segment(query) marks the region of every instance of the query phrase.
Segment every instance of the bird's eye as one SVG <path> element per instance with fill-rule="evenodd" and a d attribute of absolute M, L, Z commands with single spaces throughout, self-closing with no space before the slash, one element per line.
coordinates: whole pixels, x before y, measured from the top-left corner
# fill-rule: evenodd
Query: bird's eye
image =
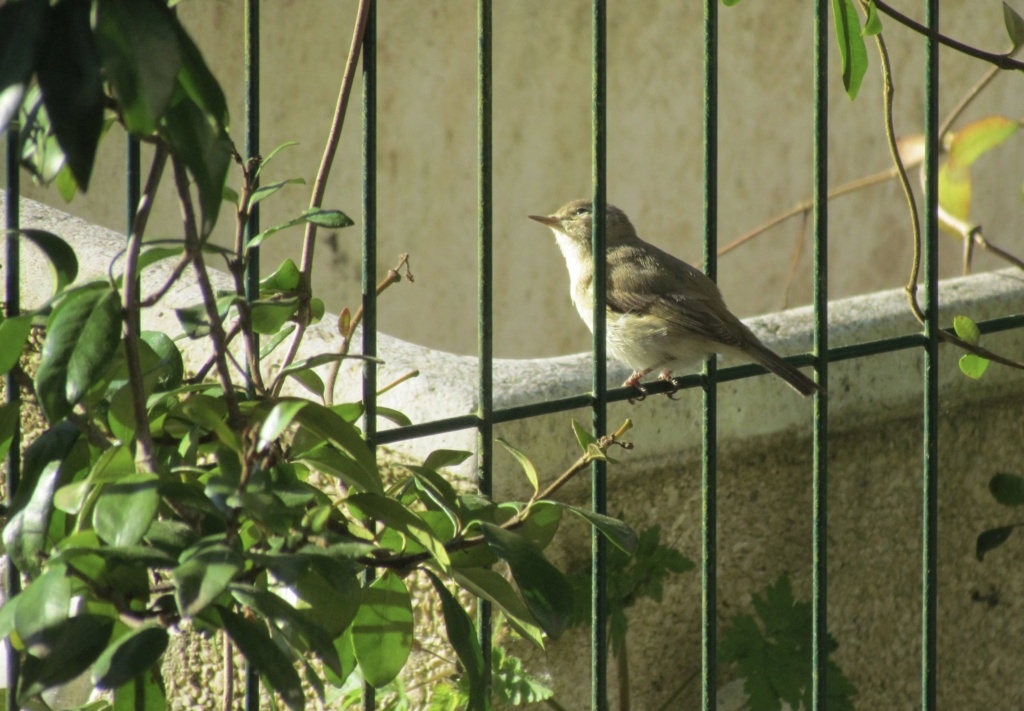
<path fill-rule="evenodd" d="M 576 209 L 573 214 L 576 216 L 586 215 L 591 213 L 591 208 L 584 206 Z"/>

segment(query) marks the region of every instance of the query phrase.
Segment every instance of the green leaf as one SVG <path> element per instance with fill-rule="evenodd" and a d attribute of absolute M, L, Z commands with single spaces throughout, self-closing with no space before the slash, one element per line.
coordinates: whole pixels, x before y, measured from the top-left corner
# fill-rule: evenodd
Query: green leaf
<path fill-rule="evenodd" d="M 220 133 L 226 130 L 229 124 L 227 105 L 222 89 L 206 63 L 202 55 L 179 21 L 176 21 L 173 26 L 177 35 L 182 58 L 182 65 L 178 75 L 179 84 L 189 98 L 213 121 Z"/>
<path fill-rule="evenodd" d="M 428 570 L 423 570 L 430 580 L 440 599 L 448 638 L 461 663 L 468 681 L 469 689 L 469 697 L 467 709 L 471 711 L 482 711 L 490 708 L 486 685 L 486 673 L 481 646 L 476 634 L 475 628 L 468 614 L 461 604 L 438 578 Z"/>
<path fill-rule="evenodd" d="M 561 507 L 574 513 L 590 523 L 599 530 L 615 545 L 627 553 L 633 553 L 637 546 L 638 537 L 632 528 L 620 520 L 567 504 L 558 503 Z"/>
<path fill-rule="evenodd" d="M 165 628 L 156 623 L 150 623 L 133 630 L 110 645 L 100 656 L 91 670 L 92 684 L 103 689 L 115 689 L 150 670 L 160 659 L 168 645 L 169 637 Z"/>
<path fill-rule="evenodd" d="M 300 461 L 320 473 L 340 479 L 348 485 L 359 491 L 366 491 L 379 494 L 383 494 L 383 485 L 378 475 L 373 477 L 349 455 L 329 447 L 321 447 L 315 450 L 303 453 L 300 457 Z"/>
<path fill-rule="evenodd" d="M 843 73 L 843 83 L 850 100 L 856 99 L 862 80 L 866 72 L 868 60 L 866 48 L 853 0 L 832 0 L 834 20 Z"/>
<path fill-rule="evenodd" d="M 263 157 L 258 168 L 257 169 L 256 174 L 257 178 L 262 171 L 280 151 L 293 146 L 299 145 L 298 141 L 287 141 L 275 147 L 270 153 Z"/>
<path fill-rule="evenodd" d="M 442 449 L 432 451 L 423 462 L 423 467 L 429 469 L 438 470 L 446 467 L 455 466 L 460 464 L 470 457 L 473 453 L 462 450 L 453 450 Z"/>
<path fill-rule="evenodd" d="M 290 324 L 273 335 L 261 346 L 259 356 L 260 360 L 264 359 L 272 353 L 296 328 L 295 324 Z"/>
<path fill-rule="evenodd" d="M 167 706 L 166 694 L 163 687 L 163 680 L 161 676 L 153 675 L 141 675 L 114 690 L 113 707 L 110 711 L 166 711 Z M 104 707 L 97 709 L 81 709 L 81 711 L 109 711 Z"/>
<path fill-rule="evenodd" d="M 575 419 L 571 419 L 572 427 L 577 440 L 582 450 L 586 453 L 591 445 L 598 445 L 599 441 L 592 433 L 581 425 Z"/>
<path fill-rule="evenodd" d="M 213 545 L 199 551 L 187 559 L 172 572 L 177 587 L 175 593 L 178 607 L 183 616 L 194 616 L 203 610 L 221 595 L 243 567 L 243 562 L 239 555 L 224 545 Z"/>
<path fill-rule="evenodd" d="M 986 370 L 990 362 L 988 359 L 972 354 L 964 354 L 959 361 L 959 367 L 964 374 L 971 378 L 976 380 L 980 379 Z"/>
<path fill-rule="evenodd" d="M 69 618 L 72 592 L 71 581 L 64 566 L 54 566 L 45 572 L 28 586 L 19 596 L 17 608 L 14 614 L 14 627 L 29 650 L 38 656 L 41 652 L 33 648 L 46 640 L 40 638 L 46 630 L 56 626 Z"/>
<path fill-rule="evenodd" d="M 46 256 L 53 278 L 53 296 L 58 295 L 78 277 L 78 260 L 73 248 L 63 239 L 47 231 L 35 229 L 22 229 L 18 232 L 32 242 Z"/>
<path fill-rule="evenodd" d="M 82 191 L 87 190 L 103 123 L 104 102 L 99 63 L 90 25 L 91 0 L 65 0 L 52 6 L 45 39 L 40 45 L 37 61 L 37 76 L 53 132 L 65 156 L 68 165 Z"/>
<path fill-rule="evenodd" d="M 539 483 L 537 471 L 533 464 L 525 454 L 502 438 L 499 437 L 495 440 L 507 449 L 516 459 L 522 468 L 535 493 L 539 492 Z"/>
<path fill-rule="evenodd" d="M 19 690 L 19 701 L 23 706 L 34 696 L 44 690 L 71 680 L 87 670 L 105 648 L 112 632 L 114 620 L 104 615 L 84 614 L 68 619 L 47 631 L 46 638 L 47 655 L 41 659 L 35 656 L 26 657 L 21 670 L 21 686 Z"/>
<path fill-rule="evenodd" d="M 530 640 L 540 649 L 544 648 L 543 636 L 535 618 L 503 575 L 486 567 L 458 568 L 454 573 L 454 578 L 459 585 L 477 597 L 489 601 L 504 613 L 508 622 L 526 639 Z"/>
<path fill-rule="evenodd" d="M 257 333 L 264 335 L 269 335 L 277 333 L 285 323 L 295 315 L 298 309 L 299 301 L 298 297 L 280 299 L 255 301 L 250 304 L 250 311 L 253 330 Z"/>
<path fill-rule="evenodd" d="M 976 557 L 979 562 L 983 560 L 985 555 L 990 551 L 1003 544 L 1010 536 L 1017 526 L 1006 526 L 987 530 L 978 536 L 976 544 Z"/>
<path fill-rule="evenodd" d="M 267 681 L 272 689 L 279 693 L 290 709 L 302 711 L 305 706 L 305 700 L 299 676 L 292 663 L 272 639 L 263 624 L 248 620 L 219 605 L 216 609 L 222 620 L 226 631 L 246 659 Z"/>
<path fill-rule="evenodd" d="M 0 126 L 6 127 L 15 116 L 22 101 L 34 67 L 39 45 L 43 38 L 42 30 L 48 10 L 47 0 L 29 0 L 20 2 L 0 4 L 0 73 Z"/>
<path fill-rule="evenodd" d="M 1013 45 L 1013 50 L 1009 53 L 1012 54 L 1024 44 L 1024 21 L 1018 13 L 1010 7 L 1008 3 L 1004 2 L 1003 5 L 1004 23 L 1009 37 Z"/>
<path fill-rule="evenodd" d="M 364 520 L 371 519 L 384 523 L 386 527 L 393 529 L 413 539 L 429 551 L 442 568 L 450 567 L 449 557 L 441 541 L 436 537 L 428 523 L 415 513 L 394 499 L 371 493 L 350 495 L 345 501 L 346 505 L 359 517 Z"/>
<path fill-rule="evenodd" d="M 6 374 L 11 371 L 18 362 L 23 352 L 31 331 L 33 314 L 29 313 L 19 316 L 0 320 L 0 374 Z"/>
<path fill-rule="evenodd" d="M 1008 506 L 1019 506 L 1024 505 L 1024 477 L 1015 474 L 1005 473 L 997 473 L 989 482 L 989 490 L 998 503 Z"/>
<path fill-rule="evenodd" d="M 964 316 L 956 316 L 954 319 L 954 330 L 961 339 L 972 345 L 978 346 L 981 334 L 980 330 L 976 324 L 968 317 Z"/>
<path fill-rule="evenodd" d="M 867 15 L 862 33 L 864 37 L 875 36 L 881 33 L 883 29 L 880 17 L 874 0 L 869 0 L 868 5 Z"/>
<path fill-rule="evenodd" d="M 311 208 L 303 213 L 302 218 L 304 221 L 328 228 L 345 228 L 355 224 L 346 214 L 339 210 L 318 208 Z"/>
<path fill-rule="evenodd" d="M 174 152 L 186 165 L 195 182 L 198 192 L 201 211 L 200 238 L 208 237 L 216 223 L 222 203 L 222 194 L 231 160 L 231 143 L 223 126 L 211 124 L 208 115 L 193 101 L 183 100 L 169 108 L 165 115 L 162 133 Z"/>
<path fill-rule="evenodd" d="M 158 488 L 159 478 L 153 474 L 139 473 L 105 485 L 93 508 L 93 525 L 96 532 L 107 544 L 119 547 L 133 545 L 139 542 L 146 533 L 155 518 L 160 499 Z"/>
<path fill-rule="evenodd" d="M 364 590 L 362 601 L 352 626 L 355 655 L 367 683 L 379 688 L 393 680 L 403 668 L 411 650 L 413 638 L 413 620 L 411 600 L 408 590 L 400 577 L 391 571 L 385 571 L 383 575 L 375 580 Z"/>
<path fill-rule="evenodd" d="M 141 335 L 142 341 L 149 346 L 160 359 L 158 365 L 161 370 L 158 386 L 158 391 L 166 391 L 178 388 L 182 383 L 184 376 L 184 365 L 181 353 L 172 339 L 162 332 L 150 331 L 143 331 Z"/>
<path fill-rule="evenodd" d="M 287 429 L 301 409 L 306 406 L 307 402 L 300 400 L 290 400 L 276 403 L 263 422 L 260 429 L 258 449 L 262 452 Z"/>
<path fill-rule="evenodd" d="M 527 606 L 545 632 L 553 639 L 557 639 L 565 629 L 572 614 L 573 598 L 572 588 L 567 578 L 545 558 L 540 548 L 527 538 L 488 523 L 482 523 L 482 528 L 485 540 L 492 551 L 507 562 Z"/>
<path fill-rule="evenodd" d="M 253 609 L 266 618 L 291 628 L 324 663 L 329 668 L 338 675 L 342 674 L 341 663 L 331 637 L 320 624 L 321 613 L 316 610 L 298 610 L 274 593 L 251 587 L 234 585 L 232 589 L 233 596 L 242 604 Z"/>
<path fill-rule="evenodd" d="M 303 178 L 297 177 L 262 186 L 253 191 L 250 201 L 251 206 L 273 195 L 287 185 L 292 184 L 306 184 Z"/>
<path fill-rule="evenodd" d="M 288 587 L 316 616 L 316 623 L 323 628 L 330 637 L 336 638 L 348 629 L 357 611 L 361 593 L 355 565 L 348 561 L 329 557 L 323 549 L 318 549 L 318 555 L 306 555 L 300 554 L 272 556 L 267 563 L 272 575 Z"/>
<path fill-rule="evenodd" d="M 9 450 L 20 422 L 20 403 L 16 401 L 0 405 L 0 460 L 4 460 Z"/>
<path fill-rule="evenodd" d="M 280 265 L 277 270 L 260 281 L 260 292 L 291 291 L 298 287 L 300 279 L 300 271 L 298 267 L 292 259 L 286 258 Z"/>
<path fill-rule="evenodd" d="M 121 115 L 129 132 L 143 137 L 152 134 L 169 103 L 176 86 L 176 78 L 182 63 L 181 52 L 174 27 L 175 17 L 167 11 L 166 4 L 157 0 L 96 0 L 96 40 L 105 74 L 121 107 Z"/>
<path fill-rule="evenodd" d="M 120 302 L 117 293 L 102 283 L 80 288 L 66 294 L 49 317 L 45 339 L 35 382 L 41 405 L 48 419 L 54 421 L 65 416 L 92 385 L 97 377 L 109 366 L 111 357 L 117 348 L 120 335 Z"/>
<path fill-rule="evenodd" d="M 21 572 L 31 575 L 38 574 L 42 553 L 46 550 L 49 525 L 53 510 L 54 492 L 75 473 L 65 462 L 78 440 L 80 430 L 69 422 L 63 422 L 40 435 L 26 451 L 22 478 L 8 512 L 8 521 L 3 530 L 3 539 L 5 551 Z"/>
<path fill-rule="evenodd" d="M 383 493 L 383 486 L 374 455 L 355 427 L 327 408 L 316 403 L 309 403 L 297 416 L 298 421 L 312 433 L 350 455 L 358 464 L 365 475 L 363 488 L 371 492 Z"/>

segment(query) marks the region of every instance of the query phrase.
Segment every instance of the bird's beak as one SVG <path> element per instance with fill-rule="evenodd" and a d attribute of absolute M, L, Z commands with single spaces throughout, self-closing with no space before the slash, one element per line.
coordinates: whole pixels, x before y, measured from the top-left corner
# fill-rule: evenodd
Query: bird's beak
<path fill-rule="evenodd" d="M 556 229 L 561 227 L 561 221 L 558 217 L 550 216 L 528 215 L 529 218 Z"/>

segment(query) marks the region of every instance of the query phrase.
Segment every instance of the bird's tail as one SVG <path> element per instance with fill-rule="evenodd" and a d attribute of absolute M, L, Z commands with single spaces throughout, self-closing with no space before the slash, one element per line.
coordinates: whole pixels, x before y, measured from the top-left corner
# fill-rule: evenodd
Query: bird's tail
<path fill-rule="evenodd" d="M 803 396 L 809 396 L 819 391 L 824 392 L 825 388 L 817 383 L 759 342 L 747 351 L 747 355 L 755 362 L 781 378 Z"/>

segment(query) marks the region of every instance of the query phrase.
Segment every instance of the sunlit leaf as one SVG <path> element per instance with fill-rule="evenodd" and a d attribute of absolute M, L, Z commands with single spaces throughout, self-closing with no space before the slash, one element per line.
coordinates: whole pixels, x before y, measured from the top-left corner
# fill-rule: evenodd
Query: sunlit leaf
<path fill-rule="evenodd" d="M 486 687 L 486 671 L 481 647 L 472 621 L 463 606 L 434 574 L 430 570 L 425 571 L 440 599 L 448 638 L 461 663 L 468 682 L 469 696 L 467 708 L 471 711 L 479 711 L 490 708 Z"/>
<path fill-rule="evenodd" d="M 107 544 L 115 546 L 130 546 L 139 542 L 148 530 L 155 517 L 160 501 L 158 489 L 159 478 L 152 474 L 139 473 L 105 485 L 93 508 L 93 525 L 96 532 Z"/>
<path fill-rule="evenodd" d="M 93 666 L 91 673 L 92 683 L 99 688 L 108 689 L 115 689 L 146 672 L 160 659 L 167 647 L 169 640 L 169 636 L 165 628 L 155 623 L 149 623 L 132 631 L 120 638 L 106 649 Z"/>
<path fill-rule="evenodd" d="M 411 599 L 408 590 L 400 577 L 391 571 L 386 571 L 364 590 L 362 602 L 352 626 L 355 655 L 367 683 L 378 688 L 392 681 L 403 668 L 411 650 L 413 638 L 413 620 Z"/>
<path fill-rule="evenodd" d="M 217 610 L 222 620 L 226 631 L 246 659 L 268 682 L 273 689 L 280 694 L 289 709 L 301 711 L 305 708 L 305 700 L 300 679 L 290 660 L 271 638 L 266 629 L 261 623 L 249 620 L 232 612 L 224 607 L 218 605 Z"/>
<path fill-rule="evenodd" d="M 243 567 L 243 561 L 235 552 L 222 545 L 215 545 L 203 549 L 190 557 L 172 572 L 177 587 L 175 594 L 179 608 L 184 616 L 194 616 L 203 610 L 221 595 Z"/>
<path fill-rule="evenodd" d="M 528 457 L 521 451 L 502 438 L 495 439 L 512 454 L 521 466 L 535 493 L 539 491 L 539 484 L 538 475 L 535 467 Z"/>
<path fill-rule="evenodd" d="M 832 0 L 833 13 L 838 46 L 841 58 L 843 83 L 850 100 L 855 100 L 867 68 L 868 58 L 857 12 L 853 0 Z"/>
<path fill-rule="evenodd" d="M 483 523 L 482 528 L 487 545 L 500 557 L 507 562 L 527 606 L 540 625 L 552 639 L 557 639 L 567 627 L 573 609 L 573 593 L 568 579 L 545 558 L 539 546 L 524 537 L 491 524 Z"/>
<path fill-rule="evenodd" d="M 949 165 L 966 168 L 973 164 L 981 155 L 999 146 L 1018 131 L 1020 124 L 1015 120 L 1000 116 L 988 116 L 966 125 L 955 134 L 949 148 Z"/>

